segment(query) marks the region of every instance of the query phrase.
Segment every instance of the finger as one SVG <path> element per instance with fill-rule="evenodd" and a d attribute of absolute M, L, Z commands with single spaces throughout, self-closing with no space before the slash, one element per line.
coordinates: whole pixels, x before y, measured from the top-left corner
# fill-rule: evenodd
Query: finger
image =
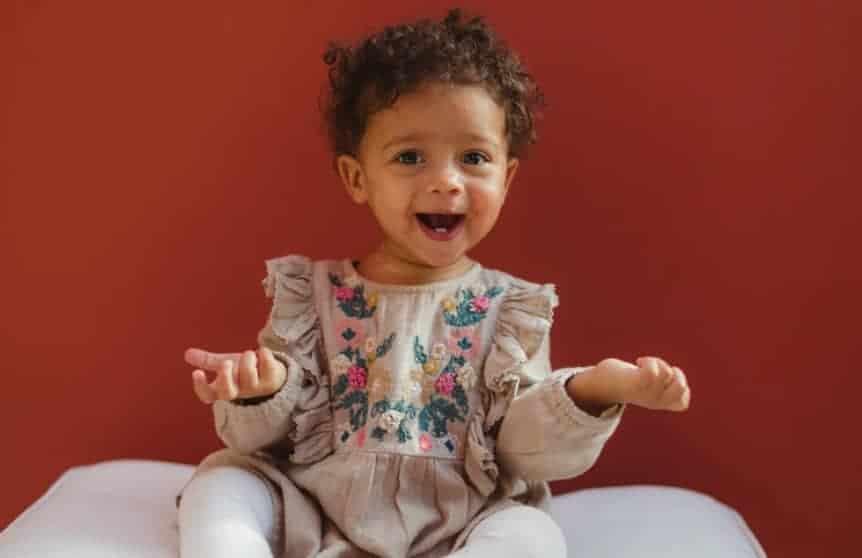
<path fill-rule="evenodd" d="M 260 384 L 269 388 L 275 388 L 275 378 L 276 372 L 282 364 L 276 360 L 271 350 L 265 347 L 260 347 L 258 350 L 259 374 Z"/>
<path fill-rule="evenodd" d="M 635 361 L 638 363 L 639 367 L 646 371 L 651 382 L 659 380 L 660 374 L 660 370 L 657 361 L 655 357 L 640 357 Z"/>
<path fill-rule="evenodd" d="M 659 374 L 660 380 L 665 387 L 667 388 L 673 385 L 676 378 L 676 374 L 672 367 L 668 363 L 662 359 L 656 357 L 656 362 L 659 369 Z"/>
<path fill-rule="evenodd" d="M 219 367 L 218 376 L 214 382 L 214 387 L 219 399 L 229 401 L 235 399 L 238 394 L 235 375 L 236 373 L 234 361 L 230 360 L 224 360 Z"/>
<path fill-rule="evenodd" d="M 249 350 L 242 353 L 239 362 L 237 378 L 238 389 L 241 394 L 254 395 L 258 388 L 259 382 L 257 367 L 257 357 L 254 351 Z"/>
<path fill-rule="evenodd" d="M 684 373 L 681 369 L 677 367 L 673 367 L 674 372 L 678 382 L 682 385 L 687 388 L 688 384 L 687 379 Z"/>
<path fill-rule="evenodd" d="M 230 360 L 239 361 L 240 353 L 214 353 L 196 348 L 188 348 L 184 354 L 184 359 L 188 364 L 197 368 L 213 372 L 217 371 L 221 363 L 225 360 Z"/>
<path fill-rule="evenodd" d="M 204 371 L 198 369 L 192 372 L 193 386 L 195 393 L 202 402 L 208 404 L 213 402 L 215 398 L 214 392 L 208 383 L 206 376 Z"/>

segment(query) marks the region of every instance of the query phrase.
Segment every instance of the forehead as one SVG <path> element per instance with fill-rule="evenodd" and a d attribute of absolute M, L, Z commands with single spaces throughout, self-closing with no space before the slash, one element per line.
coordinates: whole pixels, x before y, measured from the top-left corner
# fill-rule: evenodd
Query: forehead
<path fill-rule="evenodd" d="M 505 111 L 481 85 L 464 85 L 445 83 L 429 83 L 412 92 L 399 96 L 393 105 L 374 114 L 369 120 L 362 142 L 381 146 L 398 137 L 411 137 L 442 141 L 457 141 L 472 137 L 480 137 L 505 145 Z"/>

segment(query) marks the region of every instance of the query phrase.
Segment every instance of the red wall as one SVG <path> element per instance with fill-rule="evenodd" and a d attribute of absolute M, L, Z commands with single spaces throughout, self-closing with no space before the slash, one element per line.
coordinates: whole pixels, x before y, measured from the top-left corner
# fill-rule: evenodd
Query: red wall
<path fill-rule="evenodd" d="M 476 2 L 531 65 L 550 100 L 539 145 L 526 163 L 498 226 L 475 254 L 484 264 L 557 285 L 562 299 L 553 336 L 555 364 L 587 364 L 606 356 L 662 355 L 687 370 L 693 390 L 693 406 L 684 416 L 632 409 L 595 469 L 561 488 L 638 483 L 669 483 L 707 492 L 741 511 L 773 556 L 832 555 L 856 547 L 859 514 L 849 504 L 861 498 L 857 402 L 860 389 L 860 170 L 849 130 L 859 128 L 860 72 L 851 73 L 851 21 L 861 15 L 856 1 L 632 2 L 529 3 Z M 7 2 L 0 4 L 0 205 L 3 476 L 0 525 L 5 525 L 68 467 L 114 458 L 148 458 L 194 463 L 218 446 L 208 408 L 196 401 L 181 353 L 190 344 L 221 350 L 250 349 L 268 308 L 260 284 L 264 259 L 292 251 L 322 258 L 360 255 L 371 246 L 375 231 L 367 216 L 346 201 L 331 171 L 315 107 L 326 72 L 319 55 L 328 39 L 353 37 L 386 22 L 417 15 L 418 3 L 192 2 Z M 433 1 L 422 15 L 442 16 L 446 4 Z"/>

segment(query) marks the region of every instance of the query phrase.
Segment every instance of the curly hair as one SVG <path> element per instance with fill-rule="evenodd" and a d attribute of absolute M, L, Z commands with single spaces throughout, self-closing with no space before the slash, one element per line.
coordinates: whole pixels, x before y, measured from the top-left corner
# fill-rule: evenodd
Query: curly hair
<path fill-rule="evenodd" d="M 322 59 L 329 67 L 329 94 L 323 108 L 329 136 L 335 155 L 347 154 L 356 155 L 370 117 L 377 112 L 393 105 L 400 95 L 410 93 L 429 81 L 454 83 L 461 85 L 482 85 L 505 111 L 506 132 L 510 156 L 522 156 L 526 145 L 536 142 L 535 119 L 539 108 L 544 105 L 542 92 L 517 57 L 480 17 L 462 21 L 462 11 L 454 9 L 440 22 L 425 20 L 386 27 L 381 31 L 366 38 L 354 46 L 331 42 Z"/>

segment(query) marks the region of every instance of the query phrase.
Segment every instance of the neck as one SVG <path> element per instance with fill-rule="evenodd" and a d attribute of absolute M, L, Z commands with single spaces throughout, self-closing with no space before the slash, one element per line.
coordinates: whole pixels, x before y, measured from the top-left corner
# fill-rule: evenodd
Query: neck
<path fill-rule="evenodd" d="M 415 262 L 389 253 L 379 248 L 361 260 L 357 266 L 358 273 L 368 279 L 378 283 L 393 284 L 416 285 L 440 281 L 460 276 L 476 263 L 465 255 L 463 255 L 451 264 L 437 267 Z"/>

